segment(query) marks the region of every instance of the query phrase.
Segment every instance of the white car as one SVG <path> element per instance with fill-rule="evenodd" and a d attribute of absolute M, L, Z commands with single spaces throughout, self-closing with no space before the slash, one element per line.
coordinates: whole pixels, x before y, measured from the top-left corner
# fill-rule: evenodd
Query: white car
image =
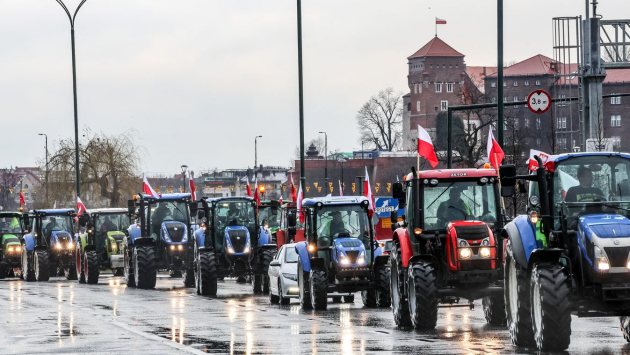
<path fill-rule="evenodd" d="M 291 298 L 299 298 L 299 289 L 297 279 L 297 267 L 298 255 L 295 249 L 295 244 L 284 244 L 280 249 L 270 264 L 268 273 L 269 277 L 269 299 L 272 304 L 277 304 L 288 305 Z M 347 303 L 354 303 L 354 294 L 346 293 L 332 293 L 328 295 L 332 299 L 334 303 L 340 303 L 342 299 Z"/>

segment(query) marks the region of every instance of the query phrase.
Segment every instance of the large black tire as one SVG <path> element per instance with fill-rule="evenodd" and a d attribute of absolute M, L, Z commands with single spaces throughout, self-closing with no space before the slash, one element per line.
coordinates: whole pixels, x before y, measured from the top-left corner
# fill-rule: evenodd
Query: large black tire
<path fill-rule="evenodd" d="M 620 325 L 623 335 L 624 339 L 628 342 L 630 342 L 630 316 L 623 316 L 625 317 L 620 317 Z"/>
<path fill-rule="evenodd" d="M 3 266 L 0 266 L 0 279 L 5 279 L 7 277 L 8 273 L 7 269 Z"/>
<path fill-rule="evenodd" d="M 78 280 L 77 268 L 76 265 L 71 265 L 68 267 L 63 268 L 64 276 L 65 276 L 67 280 Z M 75 257 L 71 259 L 76 262 L 77 260 L 76 254 Z"/>
<path fill-rule="evenodd" d="M 195 287 L 195 270 L 194 268 L 188 269 L 189 268 L 185 269 L 182 276 L 183 276 L 183 282 L 185 287 L 190 288 Z"/>
<path fill-rule="evenodd" d="M 126 249 L 123 253 L 123 260 L 124 264 L 123 269 L 123 274 L 127 287 L 136 287 L 135 279 L 134 272 L 133 274 L 134 268 L 133 261 L 130 254 L 130 250 Z"/>
<path fill-rule="evenodd" d="M 309 310 L 313 308 L 310 295 L 310 287 L 309 283 L 310 273 L 304 272 L 300 257 L 298 259 L 298 277 L 299 295 L 300 305 L 303 310 Z"/>
<path fill-rule="evenodd" d="M 534 265 L 530 280 L 532 319 L 534 333 L 534 337 L 538 350 L 543 351 L 562 351 L 568 348 L 570 344 L 571 326 L 571 308 L 569 297 L 570 292 L 567 274 L 563 266 L 559 264 L 552 265 L 548 264 Z"/>
<path fill-rule="evenodd" d="M 367 290 L 361 291 L 361 295 L 362 301 L 364 306 L 367 307 L 371 308 L 376 307 L 377 299 L 377 290 L 373 289 L 369 290 Z"/>
<path fill-rule="evenodd" d="M 179 270 L 168 270 L 168 273 L 171 278 L 181 278 L 182 276 L 182 272 Z"/>
<path fill-rule="evenodd" d="M 343 295 L 343 299 L 344 303 L 354 303 L 355 297 L 353 293 L 352 295 L 344 296 Z"/>
<path fill-rule="evenodd" d="M 44 282 L 49 281 L 49 259 L 48 252 L 44 250 L 36 250 L 34 254 L 33 263 L 35 279 L 40 282 Z"/>
<path fill-rule="evenodd" d="M 247 280 L 245 276 L 238 276 L 236 280 L 236 283 L 243 284 L 243 283 L 247 283 Z"/>
<path fill-rule="evenodd" d="M 506 322 L 505 300 L 502 294 L 499 296 L 487 296 L 482 299 L 482 303 L 484 312 L 485 319 L 489 324 L 499 326 L 504 326 Z"/>
<path fill-rule="evenodd" d="M 214 253 L 210 252 L 203 252 L 198 255 L 197 262 L 197 270 L 196 285 L 198 294 L 202 295 L 213 296 L 217 295 L 217 262 Z"/>
<path fill-rule="evenodd" d="M 517 346 L 524 347 L 531 347 L 535 346 L 533 329 L 531 317 L 531 310 L 529 290 L 529 282 L 526 269 L 518 265 L 513 255 L 510 241 L 508 241 L 506 251 L 506 259 L 504 271 L 504 301 L 506 309 L 506 321 L 510 334 L 512 343 Z"/>
<path fill-rule="evenodd" d="M 100 273 L 100 269 L 99 260 L 97 252 L 93 250 L 88 250 L 84 255 L 84 268 L 85 278 L 88 284 L 97 284 L 99 279 Z"/>
<path fill-rule="evenodd" d="M 382 266 L 377 269 L 375 273 L 377 285 L 376 294 L 376 307 L 391 307 L 391 296 L 390 283 L 391 271 L 388 266 Z"/>
<path fill-rule="evenodd" d="M 334 296 L 336 297 L 332 297 L 332 302 L 335 303 L 342 303 L 342 296 Z"/>
<path fill-rule="evenodd" d="M 312 268 L 310 274 L 310 289 L 311 303 L 314 309 L 319 310 L 326 310 L 327 308 L 328 295 L 327 294 L 327 279 L 325 271 L 317 268 Z"/>
<path fill-rule="evenodd" d="M 395 324 L 399 328 L 408 328 L 412 326 L 407 296 L 405 292 L 406 269 L 402 266 L 402 257 L 399 242 L 396 241 L 392 249 L 390 263 L 391 263 L 390 278 L 390 293 Z"/>
<path fill-rule="evenodd" d="M 21 274 L 22 272 L 22 277 L 25 281 L 30 282 L 35 281 L 35 275 L 31 261 L 33 258 L 33 251 L 27 251 L 25 245 L 22 245 L 22 266 L 21 264 L 22 269 Z"/>
<path fill-rule="evenodd" d="M 262 288 L 263 280 L 263 275 L 253 275 L 252 285 L 254 294 L 259 294 L 263 292 L 263 286 Z"/>
<path fill-rule="evenodd" d="M 155 252 L 153 246 L 136 246 L 134 249 L 133 259 L 135 281 L 136 287 L 144 289 L 150 289 L 156 286 L 157 270 L 154 258 Z"/>
<path fill-rule="evenodd" d="M 76 261 L 77 276 L 79 283 L 86 283 L 85 271 L 84 267 L 84 263 L 81 245 L 80 243 L 76 243 L 76 247 L 75 254 L 77 258 Z"/>
<path fill-rule="evenodd" d="M 268 273 L 269 265 L 275 256 L 278 251 L 270 249 L 266 249 L 262 251 L 261 261 L 261 265 L 263 273 L 262 278 L 262 293 L 269 293 L 269 278 Z"/>
<path fill-rule="evenodd" d="M 412 324 L 417 329 L 434 329 L 437 323 L 438 303 L 438 290 L 436 282 L 436 277 L 434 268 L 427 262 L 422 261 L 409 266 L 408 282 L 409 298 L 409 307 Z"/>
<path fill-rule="evenodd" d="M 279 280 L 278 282 L 278 292 L 279 300 L 281 305 L 288 305 L 290 302 L 290 298 L 288 297 L 283 297 L 282 292 L 282 284 Z"/>

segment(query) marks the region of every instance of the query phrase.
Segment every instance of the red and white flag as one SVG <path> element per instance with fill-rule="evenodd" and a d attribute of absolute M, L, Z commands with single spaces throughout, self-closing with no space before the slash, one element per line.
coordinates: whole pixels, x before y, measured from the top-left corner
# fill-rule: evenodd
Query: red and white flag
<path fill-rule="evenodd" d="M 493 138 L 492 128 L 490 127 L 488 135 L 487 150 L 488 158 L 491 164 L 494 168 L 498 170 L 504 158 L 504 153 L 497 141 Z"/>
<path fill-rule="evenodd" d="M 343 186 L 340 180 L 339 181 L 339 194 L 340 192 L 339 196 L 343 196 Z"/>
<path fill-rule="evenodd" d="M 368 211 L 368 217 L 370 217 L 371 218 L 374 212 L 374 198 L 372 194 L 367 167 L 365 167 L 365 171 L 364 192 L 364 196 L 368 198 L 369 202 Z"/>
<path fill-rule="evenodd" d="M 247 195 L 250 197 L 252 197 L 251 187 L 249 183 L 248 177 L 246 175 L 246 183 Z"/>
<path fill-rule="evenodd" d="M 25 205 L 25 201 L 24 196 L 21 190 L 19 195 L 20 201 L 20 208 L 23 205 Z"/>
<path fill-rule="evenodd" d="M 57 209 L 56 203 L 56 199 L 54 202 L 53 209 Z"/>
<path fill-rule="evenodd" d="M 150 185 L 148 181 L 145 173 L 143 173 L 143 192 L 146 196 L 147 195 L 151 196 L 155 198 L 159 198 L 159 196 L 156 192 Z"/>
<path fill-rule="evenodd" d="M 257 181 L 257 176 L 255 182 L 255 187 L 254 198 L 258 206 L 259 204 L 260 206 L 261 199 L 260 201 L 259 188 Z"/>
<path fill-rule="evenodd" d="M 192 201 L 196 201 L 196 188 L 194 184 L 193 177 L 193 173 L 191 170 L 189 177 L 189 182 L 191 194 L 191 197 Z"/>
<path fill-rule="evenodd" d="M 305 218 L 303 213 L 302 212 L 302 203 L 304 196 L 303 198 L 303 193 L 301 183 L 297 194 L 297 202 L 296 200 L 297 206 L 297 211 L 299 215 L 300 222 L 303 223 L 305 222 Z"/>
<path fill-rule="evenodd" d="M 86 208 L 82 201 L 81 200 L 79 196 L 77 196 L 77 216 L 81 216 L 86 210 Z"/>
<path fill-rule="evenodd" d="M 418 154 L 423 157 L 427 159 L 432 167 L 435 168 L 439 163 L 433 146 L 431 138 L 426 130 L 419 125 L 418 126 Z"/>
<path fill-rule="evenodd" d="M 441 19 L 436 17 L 436 24 L 447 24 L 447 21 L 445 19 Z"/>
<path fill-rule="evenodd" d="M 281 197 L 280 195 L 279 201 L 279 205 L 282 205 L 283 201 L 282 195 Z"/>
<path fill-rule="evenodd" d="M 297 200 L 295 187 L 293 178 L 293 174 L 291 174 L 291 181 L 290 185 L 292 198 L 292 202 L 294 202 L 294 204 Z"/>

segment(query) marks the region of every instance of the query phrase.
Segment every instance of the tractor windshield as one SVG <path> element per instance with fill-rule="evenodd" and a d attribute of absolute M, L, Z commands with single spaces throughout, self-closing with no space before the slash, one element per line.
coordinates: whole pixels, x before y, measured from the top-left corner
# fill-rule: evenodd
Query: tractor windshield
<path fill-rule="evenodd" d="M 220 231 L 223 231 L 226 226 L 244 226 L 248 228 L 254 228 L 256 223 L 254 207 L 250 201 L 244 200 L 236 200 L 232 201 L 228 200 L 218 201 L 215 214 L 216 224 Z"/>
<path fill-rule="evenodd" d="M 159 234 L 162 223 L 166 221 L 178 221 L 186 224 L 189 223 L 188 210 L 185 202 L 180 200 L 174 200 L 170 201 L 158 201 L 151 203 L 150 207 L 151 209 L 150 222 L 151 230 L 151 234 Z"/>
<path fill-rule="evenodd" d="M 65 215 L 60 215 L 56 216 L 47 216 L 42 219 L 41 226 L 45 237 L 49 238 L 53 231 L 65 231 L 70 233 L 74 233 L 73 222 L 73 218 L 69 216 Z"/>
<path fill-rule="evenodd" d="M 105 234 L 111 231 L 122 231 L 126 229 L 130 224 L 130 220 L 128 216 L 124 214 L 108 214 L 100 215 L 96 218 L 95 231 L 100 234 Z"/>
<path fill-rule="evenodd" d="M 345 205 L 343 206 L 325 206 L 317 210 L 316 220 L 317 232 L 318 238 L 332 239 L 338 237 L 360 238 L 369 239 L 369 231 L 370 225 L 367 213 L 364 208 L 359 205 Z"/>
<path fill-rule="evenodd" d="M 3 217 L 0 217 L 0 234 L 8 234 L 6 233 L 17 234 L 22 233 L 23 227 L 22 218 L 17 216 L 7 216 Z"/>
<path fill-rule="evenodd" d="M 630 159 L 617 156 L 607 156 L 597 155 L 595 156 L 583 156 L 572 158 L 559 162 L 556 166 L 553 178 L 554 188 L 553 201 L 555 217 L 559 217 L 562 212 L 561 203 L 566 203 L 566 213 L 570 216 L 576 216 L 584 214 L 603 213 L 615 213 L 630 216 L 630 184 L 629 180 L 630 164 Z"/>
<path fill-rule="evenodd" d="M 279 227 L 280 214 L 277 208 L 274 209 L 270 206 L 259 206 L 259 224 L 263 226 L 266 222 L 269 228 L 275 228 Z"/>
<path fill-rule="evenodd" d="M 438 230 L 445 229 L 449 222 L 467 220 L 478 220 L 489 223 L 494 223 L 498 221 L 498 209 L 496 204 L 495 183 L 480 184 L 477 180 L 471 181 L 467 181 L 457 180 L 448 182 L 439 182 L 435 187 L 425 186 L 424 193 L 424 221 L 426 230 Z"/>

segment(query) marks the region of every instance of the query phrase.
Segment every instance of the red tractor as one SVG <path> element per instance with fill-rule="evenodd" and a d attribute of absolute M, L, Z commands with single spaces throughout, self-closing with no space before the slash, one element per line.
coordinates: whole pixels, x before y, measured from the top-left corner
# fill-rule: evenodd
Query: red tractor
<path fill-rule="evenodd" d="M 403 222 L 397 223 L 397 215 L 392 212 L 393 246 L 391 252 L 391 286 L 393 311 L 396 325 L 403 328 L 412 326 L 417 329 L 433 329 L 436 325 L 438 308 L 457 306 L 472 307 L 473 301 L 482 298 L 486 321 L 496 325 L 505 324 L 505 307 L 503 298 L 502 247 L 501 231 L 504 226 L 496 170 L 484 169 L 458 169 L 419 171 L 413 169 L 404 182 L 394 184 L 393 197 L 398 199 L 400 207 L 406 208 Z M 461 299 L 468 299 L 468 304 L 459 304 Z"/>
<path fill-rule="evenodd" d="M 305 241 L 304 232 L 304 225 L 299 220 L 297 216 L 297 207 L 295 202 L 289 202 L 281 205 L 281 220 L 280 227 L 275 232 L 275 240 L 279 250 L 282 245 L 286 244 Z"/>

